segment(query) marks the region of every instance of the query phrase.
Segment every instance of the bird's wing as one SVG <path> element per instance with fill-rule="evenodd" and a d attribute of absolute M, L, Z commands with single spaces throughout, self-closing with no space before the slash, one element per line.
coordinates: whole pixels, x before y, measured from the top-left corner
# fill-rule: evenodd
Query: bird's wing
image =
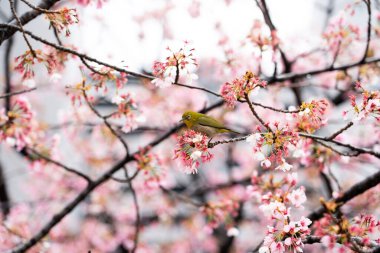
<path fill-rule="evenodd" d="M 224 126 L 223 124 L 216 120 L 210 117 L 209 117 L 202 116 L 198 118 L 198 124 L 203 125 L 201 126 L 213 127 L 213 128 L 229 130 L 229 129 Z"/>

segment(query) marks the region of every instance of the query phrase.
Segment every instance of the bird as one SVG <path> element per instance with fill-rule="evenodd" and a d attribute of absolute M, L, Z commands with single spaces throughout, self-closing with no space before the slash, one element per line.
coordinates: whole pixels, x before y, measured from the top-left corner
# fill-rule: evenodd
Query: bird
<path fill-rule="evenodd" d="M 222 133 L 227 133 L 231 132 L 236 134 L 240 134 L 239 132 L 232 130 L 229 128 L 225 126 L 220 122 L 212 117 L 204 114 L 192 111 L 187 111 L 183 113 L 182 117 L 183 118 L 179 121 L 184 123 L 187 127 L 188 128 L 198 132 L 200 132 L 206 135 L 210 138 L 212 138 L 216 135 Z"/>

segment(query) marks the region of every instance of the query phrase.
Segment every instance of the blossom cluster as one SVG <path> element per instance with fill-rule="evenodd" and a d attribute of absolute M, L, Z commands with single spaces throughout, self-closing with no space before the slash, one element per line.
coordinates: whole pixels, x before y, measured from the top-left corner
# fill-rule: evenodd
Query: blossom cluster
<path fill-rule="evenodd" d="M 28 143 L 30 132 L 31 134 L 32 128 L 31 121 L 32 121 L 34 114 L 31 109 L 30 103 L 28 101 L 25 97 L 20 96 L 13 102 L 11 108 L 7 113 L 3 107 L 0 112 L 0 137 L 1 141 L 5 141 L 12 146 L 14 146 L 20 150 Z"/>
<path fill-rule="evenodd" d="M 86 83 L 86 79 L 83 79 L 82 81 L 75 84 L 74 85 L 66 86 L 66 93 L 70 98 L 71 101 L 73 105 L 74 105 L 77 101 L 80 106 L 82 104 L 83 94 L 85 92 L 90 90 L 91 88 L 91 86 L 90 85 Z"/>
<path fill-rule="evenodd" d="M 116 86 L 117 89 L 121 89 L 126 84 L 128 80 L 127 78 L 127 74 L 122 72 L 118 72 L 109 67 L 104 66 L 96 70 L 96 72 L 92 71 L 90 74 L 91 79 L 95 82 L 94 86 L 97 90 L 101 88 L 103 88 L 105 93 L 107 90 L 107 85 L 106 87 L 107 82 L 115 82 Z"/>
<path fill-rule="evenodd" d="M 22 80 L 25 82 L 32 82 L 35 75 L 33 68 L 35 64 L 39 63 L 43 63 L 47 69 L 48 73 L 52 77 L 59 72 L 63 71 L 65 62 L 68 60 L 68 54 L 65 52 L 56 49 L 52 47 L 45 47 L 43 52 L 42 50 L 27 51 L 23 54 L 15 58 L 16 64 L 15 70 L 21 74 L 22 74 Z"/>
<path fill-rule="evenodd" d="M 215 229 L 222 224 L 230 231 L 231 236 L 233 235 L 230 229 L 234 228 L 233 218 L 238 214 L 239 203 L 230 199 L 226 199 L 219 202 L 208 203 L 200 208 L 200 210 L 205 216 L 207 220 L 207 225 L 206 230 L 210 233 Z"/>
<path fill-rule="evenodd" d="M 263 243 L 259 250 L 259 253 L 272 253 L 295 252 L 303 252 L 303 247 L 304 245 L 302 241 L 311 233 L 310 229 L 308 228 L 311 223 L 310 219 L 303 217 L 298 221 L 285 221 L 285 225 L 280 228 L 276 228 L 272 226 L 268 226 L 268 231 Z"/>
<path fill-rule="evenodd" d="M 253 91 L 257 92 L 260 88 L 266 86 L 266 81 L 261 80 L 250 71 L 247 71 L 243 77 L 234 79 L 232 82 L 227 82 L 222 85 L 220 92 L 223 98 L 226 102 L 229 107 L 234 107 L 236 101 L 245 97 L 246 93 L 248 95 Z"/>
<path fill-rule="evenodd" d="M 335 51 L 343 48 L 349 46 L 351 42 L 360 39 L 360 30 L 359 26 L 352 24 L 348 24 L 348 20 L 346 16 L 347 12 L 351 16 L 355 14 L 355 12 L 352 8 L 353 6 L 346 9 L 346 12 L 341 13 L 336 17 L 332 19 L 322 36 L 327 42 L 329 48 Z"/>
<path fill-rule="evenodd" d="M 139 110 L 138 111 L 138 106 L 135 100 L 132 95 L 133 94 L 127 93 L 122 93 L 124 94 L 115 95 L 117 96 L 113 97 L 112 102 L 118 105 L 118 110 L 116 113 L 112 114 L 113 118 L 118 118 L 118 119 L 122 118 L 124 120 L 123 125 L 123 131 L 128 132 L 132 129 L 136 129 L 138 121 L 142 121 L 143 119 L 144 118 L 138 116 Z"/>
<path fill-rule="evenodd" d="M 263 22 L 259 20 L 255 20 L 250 32 L 250 33 L 247 37 L 253 44 L 258 46 L 261 50 L 265 50 L 269 47 L 273 49 L 277 47 L 279 43 L 279 39 L 277 35 L 277 31 L 276 30 L 270 31 L 270 34 L 266 35 L 264 29 Z"/>
<path fill-rule="evenodd" d="M 362 245 L 364 251 L 366 247 L 370 246 L 371 242 L 370 238 L 370 234 L 376 234 L 376 230 L 380 230 L 380 222 L 372 215 L 363 215 L 357 216 L 350 220 L 343 216 L 339 218 L 335 218 L 330 214 L 325 214 L 323 218 L 315 222 L 313 226 L 315 229 L 315 235 L 323 238 L 321 240 L 322 244 L 331 250 L 337 247 L 337 242 L 347 247 L 357 247 L 357 245 L 354 238 L 360 238 L 360 245 Z M 380 241 L 380 237 L 376 240 L 378 244 Z"/>
<path fill-rule="evenodd" d="M 267 234 L 261 247 L 259 252 L 285 252 L 285 250 L 294 250 L 294 252 L 302 252 L 303 245 L 302 240 L 311 233 L 308 226 L 312 223 L 308 218 L 303 217 L 298 221 L 291 221 L 290 205 L 292 205 L 296 208 L 303 208 L 303 204 L 306 200 L 305 190 L 302 186 L 298 188 L 295 187 L 297 183 L 298 179 L 297 173 L 286 174 L 279 179 L 272 174 L 258 175 L 256 170 L 251 177 L 251 185 L 247 187 L 248 194 L 256 199 L 261 204 L 259 207 L 265 215 L 272 220 L 276 221 L 276 227 L 268 226 Z"/>
<path fill-rule="evenodd" d="M 286 205 L 290 204 L 297 208 L 302 208 L 302 205 L 306 200 L 305 190 L 304 187 L 295 188 L 297 183 L 298 179 L 297 173 L 285 174 L 280 180 L 272 174 L 266 175 L 258 175 L 256 170 L 251 177 L 251 185 L 247 187 L 247 191 L 250 196 L 255 198 L 258 202 L 263 204 L 259 207 L 264 213 L 268 217 L 275 219 L 282 219 L 289 213 Z"/>
<path fill-rule="evenodd" d="M 65 8 L 51 12 L 49 12 L 45 13 L 46 17 L 50 22 L 50 26 L 55 28 L 58 32 L 61 32 L 65 30 L 65 34 L 66 36 L 70 36 L 70 31 L 68 27 L 71 25 L 79 22 L 77 13 L 76 9 L 71 9 L 64 7 Z"/>
<path fill-rule="evenodd" d="M 267 168 L 271 167 L 272 163 L 277 163 L 278 165 L 275 169 L 277 170 L 288 171 L 293 167 L 285 161 L 284 157 L 288 156 L 290 148 L 296 146 L 299 140 L 298 134 L 293 130 L 290 129 L 288 125 L 281 127 L 277 122 L 272 125 L 276 128 L 272 131 L 260 132 L 260 127 L 258 127 L 258 132 L 250 135 L 246 140 L 253 148 L 254 156 L 255 159 L 261 162 L 261 166 Z M 265 155 L 266 151 L 269 151 L 269 155 Z"/>
<path fill-rule="evenodd" d="M 22 74 L 22 78 L 23 80 L 30 79 L 34 78 L 35 75 L 33 69 L 33 65 L 37 63 L 40 63 L 44 61 L 43 55 L 41 50 L 34 50 L 34 54 L 32 51 L 28 50 L 23 54 L 15 58 L 16 64 L 15 71 L 20 72 L 18 73 Z"/>
<path fill-rule="evenodd" d="M 356 100 L 357 99 L 355 95 L 350 95 L 351 106 L 353 107 L 354 121 L 359 121 L 371 116 L 377 120 L 378 121 L 380 121 L 380 93 L 378 90 L 370 91 L 366 89 L 358 82 L 356 84 L 356 88 L 361 90 L 362 91 L 361 95 L 362 95 L 360 104 L 359 102 L 358 104 Z M 347 119 L 349 111 L 344 111 L 343 116 Z"/>
<path fill-rule="evenodd" d="M 196 80 L 197 76 L 194 72 L 197 65 L 197 62 L 193 54 L 194 48 L 190 48 L 189 44 L 186 40 L 184 46 L 177 51 L 172 50 L 168 46 L 167 50 L 169 54 L 163 62 L 158 61 L 154 62 L 153 69 L 153 74 L 156 78 L 151 82 L 158 87 L 165 87 L 169 86 L 174 83 L 179 82 L 180 78 L 187 84 L 191 84 L 192 80 Z"/>
<path fill-rule="evenodd" d="M 150 148 L 146 149 L 141 149 L 139 153 L 135 154 L 134 157 L 136 159 L 137 165 L 137 169 L 142 171 L 145 177 L 144 184 L 149 189 L 158 187 L 163 177 L 162 169 L 161 164 L 162 166 L 162 162 L 160 159 L 157 154 L 151 153 L 150 152 Z"/>
<path fill-rule="evenodd" d="M 213 156 L 208 149 L 208 144 L 209 138 L 205 135 L 201 133 L 197 132 L 193 130 L 187 130 L 181 135 L 177 137 L 178 144 L 175 150 L 175 159 L 180 158 L 185 166 L 185 173 L 189 173 L 196 174 L 199 166 L 201 162 L 207 162 L 211 160 Z"/>
<path fill-rule="evenodd" d="M 329 105 L 326 99 L 322 99 L 318 100 L 313 100 L 310 102 L 303 102 L 300 107 L 300 111 L 298 114 L 294 114 L 293 117 L 295 120 L 296 127 L 300 131 L 304 131 L 308 133 L 313 133 L 321 127 L 326 124 L 326 119 L 324 119 L 326 113 Z M 292 109 L 294 108 L 289 108 Z"/>

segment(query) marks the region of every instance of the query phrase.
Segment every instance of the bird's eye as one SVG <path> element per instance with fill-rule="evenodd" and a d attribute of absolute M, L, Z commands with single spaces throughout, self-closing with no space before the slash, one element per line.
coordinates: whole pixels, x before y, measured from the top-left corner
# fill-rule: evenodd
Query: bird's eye
<path fill-rule="evenodd" d="M 191 115 L 189 115 L 188 114 L 187 119 L 191 119 Z"/>

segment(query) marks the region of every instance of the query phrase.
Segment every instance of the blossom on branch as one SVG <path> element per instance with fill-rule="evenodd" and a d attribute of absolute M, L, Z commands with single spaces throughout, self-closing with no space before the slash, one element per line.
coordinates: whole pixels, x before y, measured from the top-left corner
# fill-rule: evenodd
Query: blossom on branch
<path fill-rule="evenodd" d="M 176 149 L 174 159 L 180 159 L 186 167 L 185 169 L 185 173 L 190 174 L 196 174 L 199 166 L 201 162 L 205 163 L 211 160 L 213 156 L 208 150 L 208 142 L 209 140 L 207 136 L 201 133 L 197 132 L 193 130 L 187 130 L 182 135 L 177 137 L 178 144 Z"/>
<path fill-rule="evenodd" d="M 273 50 L 277 47 L 279 43 L 279 39 L 277 35 L 277 31 L 276 30 L 270 31 L 269 30 L 266 26 L 264 26 L 263 22 L 259 20 L 255 20 L 251 29 L 250 33 L 247 37 L 253 44 L 259 47 L 261 51 L 263 51 L 269 48 L 272 48 Z"/>
<path fill-rule="evenodd" d="M 22 78 L 23 80 L 30 79 L 34 78 L 35 75 L 33 69 L 34 64 L 43 62 L 44 60 L 41 50 L 34 50 L 35 57 L 31 51 L 27 51 L 23 54 L 15 58 L 16 64 L 17 64 L 15 68 L 16 71 L 22 74 Z"/>
<path fill-rule="evenodd" d="M 137 169 L 142 171 L 145 177 L 144 181 L 144 185 L 148 188 L 158 188 L 162 179 L 163 179 L 163 172 L 161 167 L 162 163 L 157 154 L 150 153 L 150 148 L 146 149 L 141 149 L 139 153 L 133 156 L 136 160 L 137 164 Z"/>
<path fill-rule="evenodd" d="M 290 170 L 292 166 L 287 163 L 284 158 L 289 155 L 290 148 L 292 148 L 296 146 L 299 140 L 299 136 L 295 131 L 290 129 L 288 125 L 284 127 L 280 127 L 278 123 L 274 123 L 275 130 L 260 133 L 256 133 L 249 136 L 246 140 L 253 148 L 254 156 L 256 160 L 260 161 L 262 166 L 268 168 L 273 164 L 277 163 L 280 165 L 275 169 L 280 169 L 284 171 Z M 269 149 L 269 154 L 265 156 L 265 154 Z"/>
<path fill-rule="evenodd" d="M 96 70 L 96 72 L 92 71 L 90 74 L 91 79 L 95 81 L 94 87 L 98 92 L 98 89 L 103 88 L 105 93 L 108 89 L 106 84 L 109 82 L 115 82 L 116 86 L 117 89 L 121 89 L 128 82 L 127 75 L 126 73 L 122 72 L 118 72 L 111 68 L 110 67 L 102 66 L 102 67 L 94 69 Z"/>
<path fill-rule="evenodd" d="M 268 226 L 267 234 L 262 245 L 259 250 L 260 253 L 272 253 L 276 252 L 280 253 L 287 252 L 303 252 L 303 248 L 304 244 L 301 242 L 310 234 L 310 230 L 308 227 L 311 223 L 310 219 L 303 217 L 298 221 L 286 221 L 280 226 L 274 227 Z"/>
<path fill-rule="evenodd" d="M 222 200 L 224 201 L 208 203 L 200 208 L 200 210 L 205 216 L 207 220 L 207 232 L 212 233 L 213 229 L 215 229 L 222 224 L 226 227 L 229 232 L 230 236 L 236 235 L 236 228 L 230 231 L 230 229 L 233 229 L 234 227 L 233 217 L 237 216 L 238 212 L 237 211 L 239 207 L 239 203 L 230 199 Z"/>
<path fill-rule="evenodd" d="M 356 86 L 357 88 L 362 90 L 361 96 L 361 103 L 357 103 L 356 100 L 357 99 L 354 95 L 350 95 L 351 105 L 353 108 L 353 112 L 354 116 L 353 120 L 355 121 L 359 121 L 371 116 L 379 122 L 380 122 L 380 92 L 377 90 L 371 91 L 367 90 L 358 82 L 357 81 Z M 343 114 L 344 118 L 348 119 L 348 115 L 349 111 L 345 111 Z"/>
<path fill-rule="evenodd" d="M 194 72 L 197 65 L 197 62 L 193 55 L 194 48 L 189 48 L 189 43 L 185 41 L 184 46 L 177 51 L 172 50 L 168 46 L 167 50 L 169 54 L 163 62 L 158 61 L 154 62 L 153 69 L 153 74 L 156 78 L 151 82 L 158 87 L 167 87 L 181 80 L 186 84 L 191 84 L 192 80 L 196 80 L 198 77 Z"/>
<path fill-rule="evenodd" d="M 249 94 L 254 91 L 255 93 L 262 87 L 266 87 L 266 81 L 261 80 L 250 71 L 247 71 L 243 77 L 234 79 L 231 83 L 227 82 L 222 85 L 220 93 L 226 102 L 229 107 L 234 107 L 236 101 L 245 97 L 245 94 Z"/>
<path fill-rule="evenodd" d="M 0 113 L 0 135 L 1 141 L 5 141 L 12 146 L 15 146 L 20 151 L 29 141 L 29 136 L 32 130 L 32 126 L 31 122 L 33 118 L 34 114 L 31 109 L 30 104 L 26 98 L 21 96 L 16 98 L 12 105 L 11 109 L 6 113 L 3 107 Z"/>
<path fill-rule="evenodd" d="M 300 112 L 297 114 L 293 114 L 293 117 L 296 127 L 300 131 L 304 131 L 308 133 L 313 133 L 327 123 L 325 117 L 329 104 L 326 99 L 321 99 L 319 100 L 313 100 L 310 102 L 303 102 L 300 107 Z"/>
<path fill-rule="evenodd" d="M 50 26 L 53 27 L 59 32 L 65 31 L 66 36 L 70 36 L 70 31 L 68 27 L 71 25 L 79 22 L 77 13 L 76 9 L 71 9 L 64 7 L 63 9 L 57 10 L 53 12 L 49 12 L 45 13 L 46 17 L 50 22 Z"/>
<path fill-rule="evenodd" d="M 323 218 L 315 222 L 313 226 L 315 229 L 315 235 L 322 237 L 321 241 L 325 246 L 331 250 L 335 248 L 345 249 L 337 244 L 337 242 L 347 247 L 356 247 L 357 244 L 351 238 L 355 237 L 361 239 L 361 245 L 365 248 L 371 245 L 370 234 L 376 235 L 376 230 L 380 230 L 380 222 L 372 215 L 364 215 L 362 214 L 351 219 L 346 218 L 344 215 L 338 219 L 332 216 L 332 214 L 325 214 Z"/>

